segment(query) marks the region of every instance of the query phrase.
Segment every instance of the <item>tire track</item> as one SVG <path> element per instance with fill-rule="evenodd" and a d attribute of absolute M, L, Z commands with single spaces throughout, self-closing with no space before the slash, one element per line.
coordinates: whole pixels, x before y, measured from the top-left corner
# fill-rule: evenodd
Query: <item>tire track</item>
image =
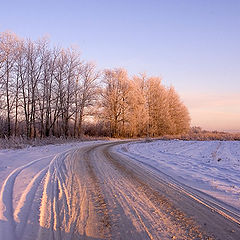
<path fill-rule="evenodd" d="M 219 214 L 240 225 L 240 211 L 224 203 L 219 201 L 208 195 L 183 184 L 174 179 L 170 176 L 151 165 L 128 155 L 126 155 L 126 157 L 130 157 L 133 161 L 137 162 L 145 166 L 152 172 L 154 172 L 163 176 L 164 176 L 165 180 L 161 179 L 161 177 L 157 177 L 158 181 L 164 182 L 176 191 L 179 191 L 183 193 L 202 204 L 209 208 L 211 211 L 215 211 L 219 213 Z"/>
<path fill-rule="evenodd" d="M 84 153 L 83 158 L 83 159 L 86 163 L 88 174 L 90 178 L 91 183 L 93 187 L 90 192 L 91 197 L 93 201 L 94 207 L 95 205 L 97 215 L 99 218 L 99 228 L 100 234 L 104 239 L 108 239 L 110 238 L 111 226 L 111 221 L 109 211 L 106 200 L 104 198 L 101 187 L 99 181 L 99 179 L 96 174 L 94 170 L 94 166 L 91 163 L 90 154 L 93 150 L 91 149 Z"/>
<path fill-rule="evenodd" d="M 3 222 L 0 226 L 0 232 L 2 239 L 6 239 L 6 236 L 8 236 L 9 240 L 13 240 L 17 239 L 16 230 L 16 223 L 14 219 L 14 213 L 12 201 L 14 184 L 18 175 L 25 169 L 42 160 L 53 156 L 54 155 L 50 155 L 33 161 L 23 166 L 19 167 L 12 172 L 5 180 L 1 190 L 0 197 L 0 218 Z"/>
<path fill-rule="evenodd" d="M 12 199 L 14 183 L 16 179 L 23 170 L 40 160 L 36 160 L 13 171 L 4 182 L 0 197 L 0 219 L 5 219 L 5 223 L 0 222 L 0 239 L 20 240 L 25 239 L 25 233 L 39 186 L 43 184 L 41 195 L 38 225 L 32 239 L 66 240 L 75 239 L 132 239 L 151 239 L 211 239 L 225 237 L 228 233 L 228 239 L 238 239 L 239 225 L 222 216 L 219 207 L 209 208 L 209 203 L 205 198 L 200 198 L 195 194 L 182 186 L 178 186 L 168 179 L 158 174 L 152 169 L 112 151 L 112 147 L 123 142 L 97 144 L 67 151 L 59 154 L 53 158 L 48 166 L 37 173 L 23 193 L 15 210 L 13 209 L 12 202 L 7 200 Z M 235 232 L 227 233 L 225 229 L 233 228 Z M 208 229 L 204 227 L 202 221 L 207 221 Z"/>
<path fill-rule="evenodd" d="M 28 185 L 21 197 L 19 202 L 14 213 L 14 216 L 15 222 L 19 222 L 18 223 L 16 227 L 16 235 L 18 239 L 22 239 L 23 233 L 26 226 L 29 215 L 31 211 L 32 204 L 34 200 L 35 195 L 40 183 L 46 174 L 48 168 L 46 167 L 37 174 Z"/>

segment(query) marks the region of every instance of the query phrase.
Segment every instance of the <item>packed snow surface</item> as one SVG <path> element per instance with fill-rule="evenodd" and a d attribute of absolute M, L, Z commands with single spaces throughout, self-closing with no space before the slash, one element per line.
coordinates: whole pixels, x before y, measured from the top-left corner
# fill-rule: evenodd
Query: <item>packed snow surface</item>
<path fill-rule="evenodd" d="M 38 239 L 47 239 L 44 235 L 50 236 L 49 239 L 55 239 L 54 236 L 60 234 L 60 231 L 52 231 L 50 235 L 47 231 L 46 226 L 51 225 L 49 221 L 53 224 L 53 219 L 58 219 L 58 210 L 52 207 L 58 208 L 56 197 L 67 194 L 68 189 L 63 189 L 70 183 L 69 191 L 71 191 L 71 178 L 67 179 L 67 174 L 72 171 L 67 170 L 72 167 L 72 161 L 68 161 L 68 157 L 77 150 L 89 145 L 103 143 L 103 141 L 98 141 L 94 142 L 90 141 L 88 142 L 78 142 L 59 145 L 51 145 L 14 150 L 12 149 L 0 150 L 0 239 L 13 240 L 20 239 L 36 239 L 35 233 L 38 232 Z M 64 221 L 66 227 L 74 227 L 71 223 L 75 216 L 71 213 L 68 214 L 69 210 L 64 209 L 66 216 L 72 215 Z M 72 204 L 64 204 L 66 209 Z M 56 189 L 62 189 L 60 193 L 56 192 Z M 72 239 L 70 235 L 63 239 Z M 57 224 L 55 220 L 55 229 L 58 229 Z M 67 229 L 69 234 L 71 229 Z M 55 185 L 59 184 L 58 188 Z M 61 240 L 61 237 L 56 238 Z M 41 227 L 39 229 L 39 222 Z M 68 199 L 63 198 L 67 201 Z"/>
<path fill-rule="evenodd" d="M 79 239 L 89 237 L 89 239 L 106 239 L 106 234 L 110 234 L 110 230 L 119 236 L 125 233 L 128 239 L 161 239 L 152 237 L 161 235 L 163 239 L 171 238 L 177 234 L 187 234 L 189 225 L 187 223 L 187 232 L 182 232 L 180 223 L 172 221 L 167 212 L 172 213 L 172 206 L 159 198 L 158 202 L 163 208 L 159 207 L 151 202 L 157 199 L 154 191 L 149 199 L 146 194 L 150 194 L 148 187 L 144 193 L 149 171 L 143 174 L 142 183 L 130 173 L 126 174 L 126 166 L 136 170 L 140 166 L 152 169 L 151 173 L 166 174 L 180 183 L 180 189 L 184 184 L 214 197 L 226 203 L 236 209 L 240 209 L 239 199 L 240 185 L 239 171 L 240 167 L 240 142 L 226 142 L 214 141 L 208 142 L 186 141 L 165 141 L 139 142 L 124 144 L 114 147 L 113 158 L 105 152 L 108 148 L 103 140 L 94 142 L 83 142 L 58 145 L 52 145 L 14 150 L 0 150 L 0 239 L 14 240 L 51 239 Z M 118 160 L 129 164 L 126 165 L 117 165 Z M 115 151 L 129 157 L 127 159 L 115 153 Z M 166 187 L 169 193 L 169 184 L 162 184 L 162 188 Z M 115 230 L 120 221 L 123 228 Z M 164 213 L 164 205 L 169 210 Z M 147 181 L 155 181 L 153 177 Z M 180 236 L 178 239 L 187 239 Z"/>
<path fill-rule="evenodd" d="M 182 183 L 207 194 L 239 210 L 240 210 L 240 141 L 189 141 L 173 140 L 169 141 L 157 140 L 159 141 L 145 142 L 131 143 L 120 146 L 117 147 L 117 151 L 145 164 L 149 165 L 162 172 L 170 176 L 181 183 Z"/>

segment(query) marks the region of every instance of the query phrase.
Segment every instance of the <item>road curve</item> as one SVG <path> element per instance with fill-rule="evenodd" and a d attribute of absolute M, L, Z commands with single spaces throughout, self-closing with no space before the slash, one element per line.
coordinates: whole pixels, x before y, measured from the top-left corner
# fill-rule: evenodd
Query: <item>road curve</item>
<path fill-rule="evenodd" d="M 88 175 L 95 186 L 94 192 L 98 192 L 104 207 L 101 212 L 102 221 L 107 226 L 98 228 L 104 230 L 101 238 L 108 239 L 239 239 L 240 233 L 239 222 L 235 219 L 221 213 L 217 206 L 211 207 L 205 202 L 182 188 L 177 187 L 158 176 L 148 169 L 112 151 L 111 147 L 120 143 L 110 143 L 88 149 L 84 154 L 84 161 L 80 161 L 87 167 Z"/>
<path fill-rule="evenodd" d="M 6 220 L 0 224 L 0 237 L 8 236 L 10 240 L 15 239 L 50 239 L 84 239 L 88 240 L 103 239 L 138 239 L 220 239 L 224 240 L 239 239 L 240 233 L 240 226 L 237 218 L 221 210 L 216 206 L 210 206 L 208 201 L 200 198 L 187 190 L 170 182 L 147 167 L 112 150 L 112 147 L 123 142 L 113 142 L 109 143 L 97 144 L 68 151 L 55 157 L 50 164 L 35 176 L 22 196 L 17 207 L 13 210 L 9 203 L 5 203 L 6 196 L 12 191 L 14 179 L 18 176 L 16 171 L 11 174 L 5 182 L 0 195 L 0 213 Z M 39 214 L 32 214 L 31 209 L 39 209 Z M 4 235 L 4 229 L 12 233 Z"/>

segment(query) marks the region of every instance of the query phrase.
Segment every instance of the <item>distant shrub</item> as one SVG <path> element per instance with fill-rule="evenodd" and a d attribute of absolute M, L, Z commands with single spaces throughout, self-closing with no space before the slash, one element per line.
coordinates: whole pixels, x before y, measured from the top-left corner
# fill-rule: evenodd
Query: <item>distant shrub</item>
<path fill-rule="evenodd" d="M 20 149 L 25 148 L 29 146 L 35 147 L 36 146 L 40 146 L 54 144 L 62 144 L 72 142 L 86 141 L 103 140 L 108 140 L 108 138 L 99 137 L 95 137 L 83 136 L 80 138 L 68 138 L 62 137 L 58 138 L 53 136 L 44 138 L 27 139 L 26 137 L 21 137 L 23 136 L 17 137 L 13 137 L 13 136 L 9 138 L 5 137 L 6 138 L 0 138 L 0 149 L 9 149 L 7 148 Z"/>
<path fill-rule="evenodd" d="M 230 133 L 226 132 L 210 131 L 203 130 L 199 127 L 192 127 L 187 134 L 177 135 L 166 135 L 160 138 L 160 139 L 167 140 L 179 139 L 182 140 L 187 140 L 206 141 L 214 140 L 227 141 L 225 140 L 234 141 L 240 141 L 240 133 Z"/>

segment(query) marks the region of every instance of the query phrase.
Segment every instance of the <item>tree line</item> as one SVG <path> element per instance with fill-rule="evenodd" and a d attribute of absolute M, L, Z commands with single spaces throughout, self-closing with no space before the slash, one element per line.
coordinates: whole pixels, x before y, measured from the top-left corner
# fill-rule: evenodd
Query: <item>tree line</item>
<path fill-rule="evenodd" d="M 23 136 L 30 138 L 54 136 L 58 137 L 65 136 L 79 137 L 84 134 L 104 136 L 121 137 L 161 136 L 165 134 L 180 134 L 188 131 L 190 123 L 190 117 L 187 109 L 181 101 L 173 87 L 168 88 L 162 85 L 160 77 L 149 77 L 145 74 L 129 77 L 127 71 L 121 68 L 99 71 L 94 64 L 82 60 L 79 51 L 73 48 L 66 48 L 52 47 L 47 39 L 42 39 L 35 41 L 28 39 L 21 39 L 12 33 L 4 32 L 0 34 L 0 137 Z"/>

